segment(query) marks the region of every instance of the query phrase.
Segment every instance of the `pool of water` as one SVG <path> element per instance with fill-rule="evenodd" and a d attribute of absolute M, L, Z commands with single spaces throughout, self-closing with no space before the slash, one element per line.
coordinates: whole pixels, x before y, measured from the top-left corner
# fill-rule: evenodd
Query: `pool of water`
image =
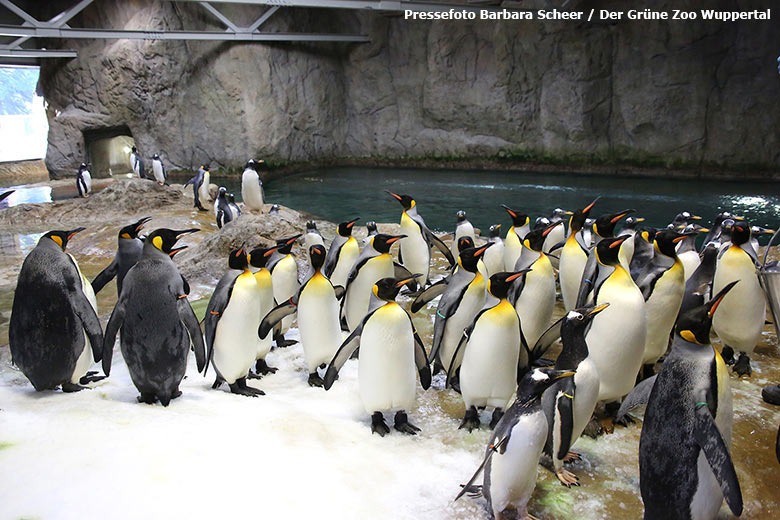
<path fill-rule="evenodd" d="M 362 221 L 395 222 L 400 218 L 401 207 L 385 190 L 413 196 L 418 204 L 418 211 L 433 230 L 454 231 L 456 210 L 465 210 L 470 221 L 476 226 L 486 231 L 494 223 L 509 224 L 509 217 L 499 204 L 523 211 L 532 216 L 547 215 L 556 207 L 572 210 L 583 207 L 597 197 L 602 197 L 594 210 L 593 215 L 630 208 L 647 219 L 647 225 L 664 226 L 679 212 L 685 210 L 702 216 L 707 221 L 724 209 L 744 216 L 753 224 L 776 229 L 780 223 L 780 184 L 755 182 L 621 177 L 617 176 L 470 170 L 431 170 L 419 169 L 342 167 L 320 169 L 300 173 L 265 183 L 267 200 L 307 211 L 329 220 L 337 222 L 360 216 Z M 226 186 L 240 200 L 240 179 L 214 176 L 212 182 Z"/>

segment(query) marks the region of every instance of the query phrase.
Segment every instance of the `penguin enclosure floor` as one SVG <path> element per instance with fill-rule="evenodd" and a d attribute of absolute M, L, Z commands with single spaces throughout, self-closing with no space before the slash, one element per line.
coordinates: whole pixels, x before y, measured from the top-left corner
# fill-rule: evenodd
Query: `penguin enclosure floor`
<path fill-rule="evenodd" d="M 465 409 L 457 393 L 443 388 L 444 378 L 436 375 L 431 390 L 418 390 L 417 407 L 409 412 L 410 421 L 423 430 L 415 437 L 393 431 L 384 438 L 370 434 L 370 421 L 359 400 L 356 361 L 348 361 L 330 392 L 308 386 L 301 345 L 273 351 L 266 360 L 279 371 L 251 384 L 268 394 L 257 398 L 234 396 L 224 388 L 212 391 L 213 369 L 206 378 L 196 372 L 192 355 L 181 396 L 166 407 L 140 404 L 117 345 L 111 377 L 80 393 L 36 392 L 22 374 L 11 366 L 7 338 L 7 324 L 18 268 L 38 237 L 15 232 L 16 248 L 4 249 L 0 259 L 0 428 L 0 519 L 36 518 L 53 519 L 95 514 L 112 518 L 228 518 L 256 514 L 271 518 L 488 519 L 483 500 L 453 499 L 480 463 L 489 435 L 486 425 L 472 433 L 457 429 Z M 636 519 L 642 516 L 638 466 L 638 447 L 642 413 L 635 424 L 595 439 L 583 437 L 573 446 L 584 458 L 571 467 L 583 485 L 568 490 L 543 466 L 528 511 L 540 519 Z M 753 357 L 751 378 L 730 377 L 734 399 L 734 437 L 731 449 L 745 501 L 744 519 L 780 518 L 780 468 L 774 454 L 780 408 L 767 405 L 760 398 L 761 387 L 780 381 L 780 361 L 774 329 L 768 324 Z M 109 223 L 92 224 L 100 238 L 75 240 L 69 248 L 91 280 L 113 257 L 117 225 L 137 214 L 119 214 Z M 191 223 L 210 230 L 214 217 L 183 206 L 153 213 L 156 226 Z M 426 345 L 431 345 L 433 305 L 413 317 Z M 112 283 L 98 295 L 101 319 L 104 323 L 116 297 Z M 196 284 L 190 297 L 204 301 L 213 285 Z M 733 518 L 724 505 L 718 519 Z M 437 254 L 437 272 L 444 266 Z"/>

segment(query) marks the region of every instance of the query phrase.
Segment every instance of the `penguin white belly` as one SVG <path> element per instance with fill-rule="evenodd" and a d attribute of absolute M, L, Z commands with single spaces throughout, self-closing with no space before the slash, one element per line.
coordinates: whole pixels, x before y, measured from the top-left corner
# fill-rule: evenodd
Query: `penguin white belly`
<path fill-rule="evenodd" d="M 572 426 L 571 445 L 574 445 L 581 435 L 591 418 L 598 399 L 599 387 L 599 378 L 596 366 L 590 359 L 586 358 L 578 365 L 574 378 L 575 392 L 572 410 L 573 419 Z M 554 446 L 554 454 L 553 461 L 556 468 L 562 467 L 563 461 L 557 458 L 560 439 L 558 438 Z M 556 431 L 560 427 L 558 423 L 559 419 L 556 412 Z"/>
<path fill-rule="evenodd" d="M 538 464 L 548 433 L 547 421 L 542 411 L 540 410 L 532 413 L 521 415 L 512 430 L 504 453 L 496 452 L 492 457 L 490 464 L 490 496 L 494 516 L 498 518 L 500 513 L 510 506 L 517 509 L 519 518 L 525 518 L 527 504 L 533 492 L 537 480 Z"/>
<path fill-rule="evenodd" d="M 615 400 L 629 393 L 634 386 L 643 356 L 646 332 L 646 320 L 643 296 L 626 271 L 617 265 L 615 272 L 603 283 L 599 292 L 597 304 L 610 303 L 609 307 L 596 316 L 586 337 L 590 358 L 596 365 L 600 379 L 599 401 Z"/>
<path fill-rule="evenodd" d="M 165 183 L 165 177 L 163 171 L 162 163 L 159 161 L 153 161 L 152 165 L 153 167 L 153 171 L 155 179 L 158 183 Z"/>
<path fill-rule="evenodd" d="M 431 252 L 423 236 L 419 225 L 415 222 L 404 212 L 401 219 L 401 234 L 405 234 L 406 238 L 401 239 L 399 242 L 404 267 L 409 270 L 412 274 L 423 274 L 415 280 L 421 285 L 425 285 L 428 279 Z"/>
<path fill-rule="evenodd" d="M 345 287 L 349 273 L 354 266 L 359 256 L 359 247 L 356 239 L 351 238 L 344 244 L 339 252 L 339 257 L 335 268 L 330 278 L 332 284 L 335 286 L 339 285 Z"/>
<path fill-rule="evenodd" d="M 679 311 L 684 293 L 685 285 L 683 278 L 684 274 L 682 264 L 678 261 L 657 281 L 652 293 L 645 304 L 647 332 L 642 363 L 646 364 L 655 363 L 667 350 L 670 335 Z"/>
<path fill-rule="evenodd" d="M 202 183 L 198 189 L 199 198 L 202 203 L 210 200 L 209 190 L 210 178 L 210 173 L 206 172 L 203 177 Z"/>
<path fill-rule="evenodd" d="M 761 336 L 766 315 L 766 303 L 764 294 L 759 284 L 755 268 L 751 258 L 739 247 L 731 246 L 718 261 L 713 283 L 713 294 L 715 294 L 731 281 L 740 280 L 723 299 L 713 317 L 712 327 L 723 342 L 739 352 L 752 353 Z"/>
<path fill-rule="evenodd" d="M 621 244 L 618 256 L 619 261 L 623 268 L 630 272 L 630 263 L 633 257 L 634 251 L 634 241 L 630 238 Z M 632 232 L 630 233 L 622 233 L 618 236 L 630 235 L 631 237 L 635 234 Z"/>
<path fill-rule="evenodd" d="M 446 321 L 439 351 L 439 356 L 445 371 L 448 371 L 455 351 L 463 335 L 464 329 L 471 324 L 477 314 L 484 306 L 486 295 L 484 278 L 480 277 L 479 279 L 475 278 L 471 283 L 463 296 L 456 312 Z"/>
<path fill-rule="evenodd" d="M 297 263 L 292 255 L 288 254 L 275 265 L 272 275 L 274 297 L 277 303 L 281 303 L 296 295 L 300 287 L 298 280 L 298 276 Z M 281 323 L 281 328 L 283 334 L 292 326 L 295 317 L 291 315 L 285 317 Z"/>
<path fill-rule="evenodd" d="M 566 237 L 565 232 L 565 225 L 560 221 L 548 234 L 543 243 L 542 251 L 546 254 L 550 253 L 551 249 L 557 244 L 565 240 Z M 550 261 L 554 267 L 559 267 L 559 258 L 554 257 L 550 257 Z"/>
<path fill-rule="evenodd" d="M 416 367 L 414 357 L 414 341 L 411 323 L 405 311 L 397 303 L 389 303 L 378 309 L 364 326 L 361 337 L 359 355 L 359 381 L 360 395 L 366 411 L 370 414 L 381 412 L 410 411 L 415 404 Z"/>
<path fill-rule="evenodd" d="M 330 362 L 341 344 L 342 338 L 339 320 L 339 308 L 335 293 L 329 281 L 321 274 L 315 274 L 306 285 L 300 296 L 297 312 L 300 334 L 305 358 L 309 374 L 314 373 L 320 364 Z"/>
<path fill-rule="evenodd" d="M 505 238 L 504 245 L 504 270 L 507 272 L 513 272 L 517 261 L 521 255 L 522 249 L 522 244 L 516 232 L 514 227 L 511 227 Z"/>
<path fill-rule="evenodd" d="M 242 196 L 245 206 L 252 210 L 262 210 L 264 202 L 260 187 L 258 173 L 251 169 L 245 169 L 242 175 Z M 308 246 L 306 250 L 308 251 Z"/>
<path fill-rule="evenodd" d="M 587 261 L 587 256 L 577 242 L 575 238 L 569 238 L 561 251 L 559 275 L 562 296 L 565 308 L 567 312 L 574 309 L 581 280 Z"/>
<path fill-rule="evenodd" d="M 256 357 L 258 337 L 256 332 L 261 322 L 261 317 L 257 310 L 261 301 L 261 293 L 253 275 L 247 272 L 238 276 L 234 284 L 230 299 L 217 324 L 213 347 L 213 362 L 216 369 L 224 380 L 229 384 L 233 384 L 236 380 L 246 376 Z"/>
<path fill-rule="evenodd" d="M 494 245 L 487 249 L 483 255 L 483 261 L 486 267 L 488 278 L 494 274 L 504 271 L 504 246 L 503 241 L 496 241 Z"/>
<path fill-rule="evenodd" d="M 320 245 L 324 246 L 324 242 L 322 236 L 316 233 L 308 233 L 304 235 L 304 250 L 308 252 L 312 245 Z"/>
<path fill-rule="evenodd" d="M 93 360 L 91 346 L 86 332 L 84 332 L 84 347 L 76 362 L 74 371 L 71 377 L 71 383 L 78 384 L 81 377 L 85 375 L 93 364 Z M 91 285 L 81 272 L 77 262 L 73 256 L 68 253 L 76 266 L 81 280 L 82 291 L 97 314 L 97 308 L 96 297 Z"/>
<path fill-rule="evenodd" d="M 701 262 L 699 255 L 696 251 L 690 250 L 678 255 L 679 258 L 683 265 L 684 269 L 684 279 L 686 282 L 699 266 Z"/>
<path fill-rule="evenodd" d="M 86 193 L 91 193 L 92 180 L 89 171 L 84 171 L 82 175 L 86 189 Z"/>
<path fill-rule="evenodd" d="M 467 408 L 472 406 L 483 407 L 505 408 L 517 387 L 517 370 L 520 353 L 520 338 L 518 320 L 513 308 L 506 300 L 497 306 L 483 313 L 476 325 L 465 348 L 460 373 L 460 384 L 463 398 Z"/>
<path fill-rule="evenodd" d="M 450 247 L 452 253 L 455 258 L 457 258 L 459 254 L 458 247 L 458 241 L 463 237 L 470 237 L 474 241 L 476 240 L 475 236 L 475 232 L 472 223 L 465 223 L 465 224 L 456 226 L 456 229 L 453 241 Z"/>
<path fill-rule="evenodd" d="M 354 330 L 360 323 L 368 311 L 371 293 L 373 285 L 382 278 L 393 277 L 394 273 L 394 269 L 392 259 L 389 254 L 383 254 L 370 259 L 363 265 L 354 281 L 350 284 L 345 297 L 346 300 L 344 304 L 346 321 L 350 331 Z"/>
<path fill-rule="evenodd" d="M 519 317 L 524 336 L 530 349 L 536 342 L 548 327 L 550 323 L 555 303 L 555 276 L 551 262 L 546 255 L 541 255 L 537 261 L 532 264 L 531 271 L 527 274 L 523 290 L 515 304 L 515 308 Z"/>
<path fill-rule="evenodd" d="M 272 278 L 270 272 L 264 268 L 254 274 L 254 277 L 259 289 L 259 298 L 257 306 L 259 319 L 262 320 L 275 306 Z M 273 334 L 268 334 L 265 339 L 261 339 L 254 333 L 256 348 L 255 359 L 264 359 L 271 349 L 273 340 Z"/>

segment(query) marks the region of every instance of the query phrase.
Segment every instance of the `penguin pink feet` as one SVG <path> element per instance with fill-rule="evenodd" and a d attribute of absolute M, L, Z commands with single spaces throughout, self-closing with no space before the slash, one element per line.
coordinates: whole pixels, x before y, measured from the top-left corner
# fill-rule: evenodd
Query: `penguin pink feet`
<path fill-rule="evenodd" d="M 559 468 L 561 469 L 556 470 L 556 475 L 561 484 L 569 488 L 572 486 L 580 486 L 579 478 L 573 473 L 563 468 Z"/>

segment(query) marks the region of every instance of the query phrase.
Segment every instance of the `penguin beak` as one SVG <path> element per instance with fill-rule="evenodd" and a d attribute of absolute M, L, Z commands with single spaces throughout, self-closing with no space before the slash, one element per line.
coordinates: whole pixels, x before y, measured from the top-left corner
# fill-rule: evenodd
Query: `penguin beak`
<path fill-rule="evenodd" d="M 502 228 L 501 227 L 501 224 L 497 224 L 494 226 L 498 229 Z"/>
<path fill-rule="evenodd" d="M 197 228 L 190 228 L 192 229 L 188 229 L 180 231 L 175 231 L 175 235 L 177 239 L 183 235 L 198 232 L 201 230 Z"/>
<path fill-rule="evenodd" d="M 392 244 L 397 241 L 407 237 L 406 235 L 398 235 L 400 236 L 395 236 L 387 240 L 387 244 L 389 245 Z"/>
<path fill-rule="evenodd" d="M 360 219 L 360 217 L 356 217 L 348 222 L 346 226 L 348 228 L 352 228 L 356 222 Z"/>
<path fill-rule="evenodd" d="M 476 251 L 475 252 L 473 256 L 478 257 L 484 254 L 487 249 L 495 243 L 491 242 L 483 246 Z"/>
<path fill-rule="evenodd" d="M 551 225 L 542 232 L 542 236 L 545 237 L 556 227 L 559 225 L 557 223 Z"/>
<path fill-rule="evenodd" d="M 72 230 L 68 232 L 67 240 L 70 240 L 73 236 L 82 231 L 86 229 L 85 227 L 79 227 L 77 228 Z"/>
<path fill-rule="evenodd" d="M 640 223 L 645 221 L 647 219 L 643 217 L 637 217 L 635 220 L 636 223 Z"/>
<path fill-rule="evenodd" d="M 588 215 L 588 214 L 592 209 L 596 203 L 600 198 L 601 197 L 598 197 L 595 199 L 587 206 L 582 210 L 583 214 Z"/>
<path fill-rule="evenodd" d="M 635 210 L 633 209 L 627 209 L 615 215 L 610 221 L 610 223 L 614 223 L 613 224 L 617 222 L 622 218 L 631 213 L 635 212 Z"/>
<path fill-rule="evenodd" d="M 707 312 L 709 318 L 712 318 L 717 308 L 722 301 L 725 296 L 740 280 L 736 280 L 725 286 L 707 305 L 709 307 L 708 314 Z"/>
<path fill-rule="evenodd" d="M 563 378 L 573 376 L 577 373 L 573 370 L 549 370 L 548 373 L 554 380 L 562 379 Z"/>
<path fill-rule="evenodd" d="M 171 249 L 169 253 L 169 256 L 172 258 L 178 253 L 189 247 L 185 245 L 180 247 Z"/>
<path fill-rule="evenodd" d="M 400 202 L 402 201 L 402 197 L 388 190 L 385 190 L 388 194 L 395 198 Z"/>
<path fill-rule="evenodd" d="M 273 246 L 266 251 L 263 256 L 266 257 L 268 257 L 280 247 L 278 246 Z"/>
<path fill-rule="evenodd" d="M 502 207 L 509 213 L 511 217 L 515 218 L 517 217 L 517 213 L 509 208 L 509 207 L 503 204 L 500 206 Z"/>
<path fill-rule="evenodd" d="M 286 244 L 293 244 L 296 240 L 302 236 L 302 234 L 299 234 L 286 240 Z"/>
<path fill-rule="evenodd" d="M 413 274 L 412 277 L 407 278 L 399 280 L 396 282 L 395 287 L 398 288 L 402 287 L 409 282 L 412 281 L 421 276 L 423 276 L 423 274 Z"/>
<path fill-rule="evenodd" d="M 740 216 L 733 215 L 732 214 L 731 219 L 740 221 L 744 221 L 745 220 L 744 217 Z"/>
<path fill-rule="evenodd" d="M 589 317 L 595 316 L 607 308 L 610 304 L 608 303 L 604 303 L 593 308 L 586 312 L 586 315 Z"/>
<path fill-rule="evenodd" d="M 689 237 L 695 236 L 698 234 L 695 232 L 691 233 L 684 233 L 677 237 L 672 240 L 672 242 L 676 244 Z"/>
<path fill-rule="evenodd" d="M 769 229 L 762 229 L 761 233 L 766 234 L 775 234 L 775 230 Z"/>
<path fill-rule="evenodd" d="M 143 229 L 145 223 L 146 223 L 153 219 L 150 217 L 142 217 L 136 224 L 135 229 L 136 233 L 137 233 Z"/>
<path fill-rule="evenodd" d="M 696 230 L 697 233 L 706 233 L 710 232 L 710 229 L 708 228 L 701 227 Z"/>
<path fill-rule="evenodd" d="M 531 271 L 531 270 L 532 269 L 528 268 L 517 272 L 506 278 L 506 282 L 508 283 L 512 282 L 521 276 Z"/>
<path fill-rule="evenodd" d="M 695 220 L 701 220 L 702 218 L 701 216 L 693 215 L 690 218 L 690 219 Z"/>
<path fill-rule="evenodd" d="M 630 237 L 629 235 L 624 235 L 621 237 L 619 237 L 613 242 L 609 245 L 609 248 L 613 248 L 618 247 Z"/>

